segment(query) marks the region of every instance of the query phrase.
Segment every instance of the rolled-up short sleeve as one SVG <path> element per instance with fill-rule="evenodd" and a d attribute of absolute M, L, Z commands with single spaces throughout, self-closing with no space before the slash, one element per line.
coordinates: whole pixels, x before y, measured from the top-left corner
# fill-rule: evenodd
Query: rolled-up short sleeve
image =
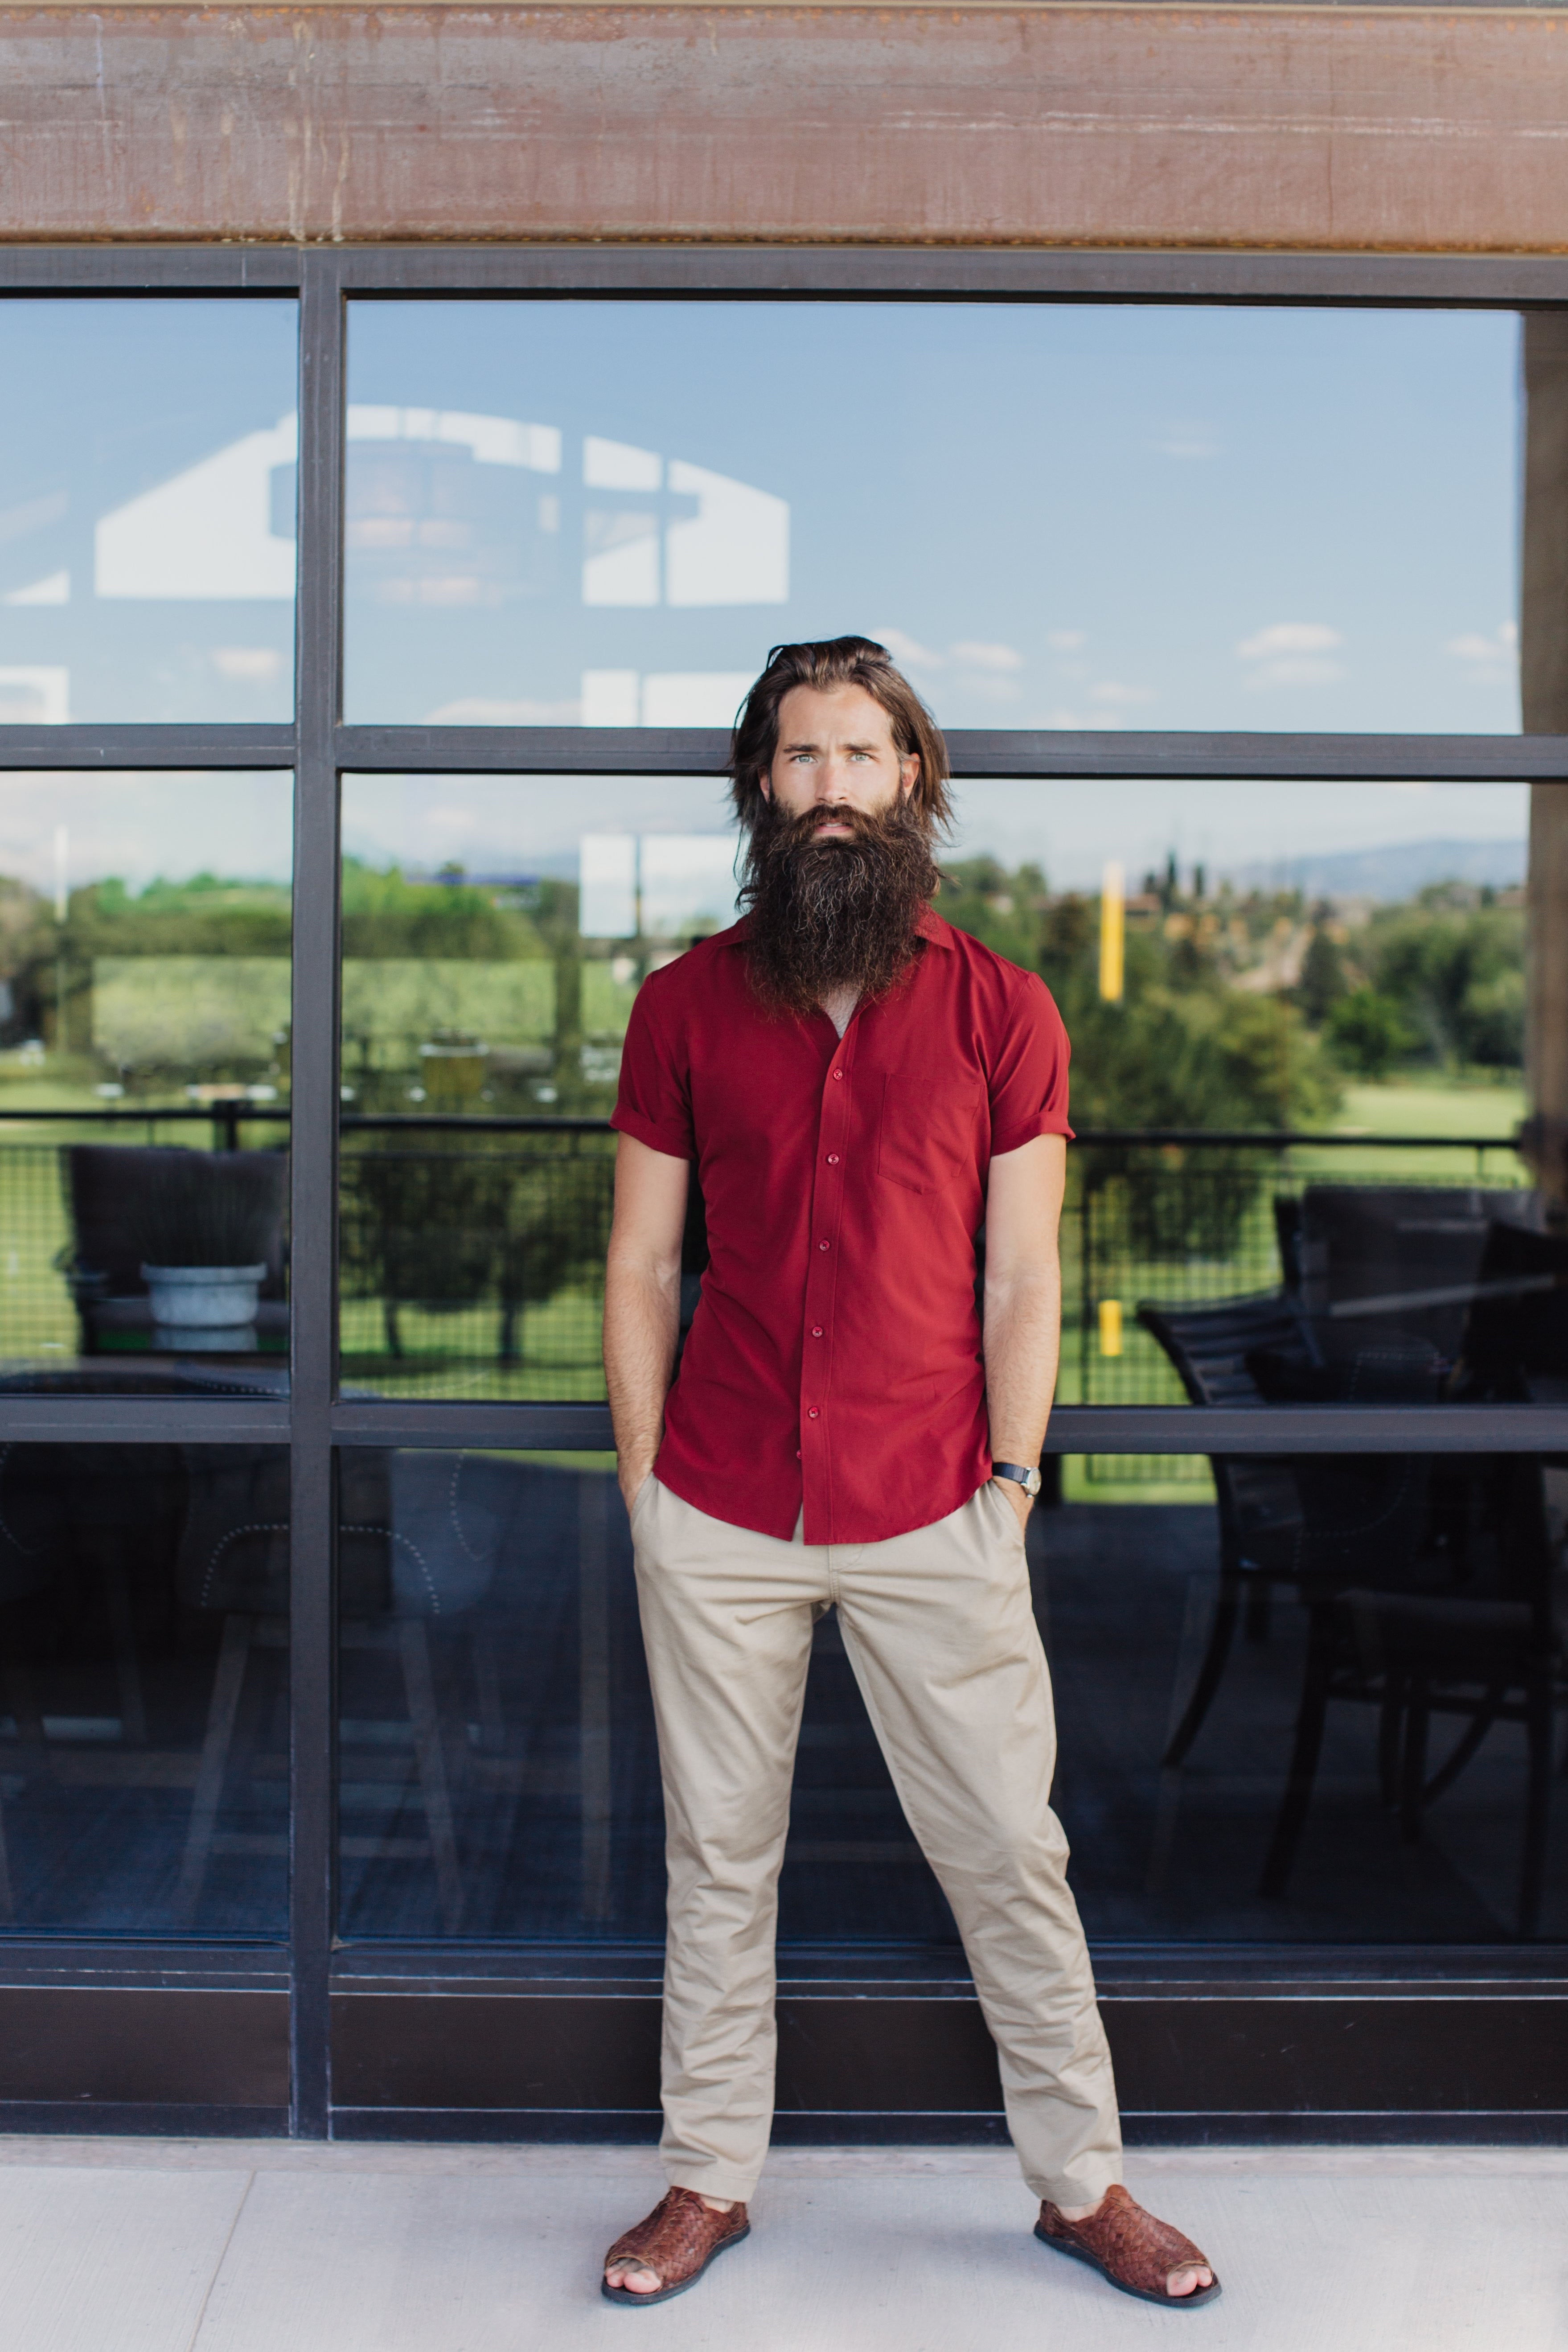
<path fill-rule="evenodd" d="M 617 1100 L 610 1125 L 661 1153 L 686 1160 L 696 1158 L 689 1079 L 684 1058 L 659 1012 L 657 988 L 646 982 L 634 1003 L 623 1050 Z"/>
<path fill-rule="evenodd" d="M 1041 1134 L 1073 1135 L 1068 1118 L 1070 1045 L 1053 998 L 1037 975 L 1026 974 L 1010 1007 L 1011 1018 L 992 1069 L 990 1086 L 993 1157 L 1016 1150 Z"/>

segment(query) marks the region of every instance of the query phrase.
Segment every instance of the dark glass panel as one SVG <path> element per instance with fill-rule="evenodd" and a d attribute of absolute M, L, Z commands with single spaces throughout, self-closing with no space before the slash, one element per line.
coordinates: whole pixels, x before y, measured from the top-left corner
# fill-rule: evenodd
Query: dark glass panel
<path fill-rule="evenodd" d="M 341 1454 L 340 1829 L 342 1932 L 356 1936 L 662 1938 L 665 1895 L 662 1802 L 626 1518 L 609 1457 L 354 1449 Z M 819 1623 L 803 1728 L 792 1841 L 783 1876 L 781 1934 L 795 1940 L 952 1938 L 946 1906 L 904 1824 L 830 1617 Z"/>
<path fill-rule="evenodd" d="M 1102 1940 L 1469 1944 L 1568 1930 L 1568 1880 L 1555 1762 L 1567 1696 L 1555 1624 L 1568 1517 L 1568 1471 L 1552 1458 L 1440 1455 L 1268 1458 L 1216 1464 L 1220 1499 L 1056 1501 L 1035 1513 L 1027 1546 L 1037 1621 L 1052 1666 L 1060 1745 L 1053 1799 L 1073 1846 L 1072 1879 L 1091 1937 Z M 359 1450 L 343 1457 L 341 1748 L 342 1927 L 347 1935 L 658 1940 L 663 1931 L 663 1815 L 627 1528 L 608 1459 Z M 816 1626 L 780 1891 L 780 1938 L 795 1943 L 952 1942 L 952 1916 L 903 1818 L 830 1612 Z M 1400 1363 L 1384 1343 L 1359 1368 L 1383 1400 L 1431 1402 L 1430 1369 L 1412 1344 Z"/>
<path fill-rule="evenodd" d="M 1482 1943 L 1568 1928 L 1568 1852 L 1550 1815 L 1565 1689 L 1553 1615 L 1561 1588 L 1567 1473 L 1551 1458 L 1435 1454 L 1217 1461 L 1218 1502 L 1068 1504 L 1044 1520 L 1045 1595 L 1061 1742 L 1054 1800 L 1074 1846 L 1074 1883 L 1091 1937 L 1321 1943 Z M 1381 1348 L 1363 1368 L 1385 1398 L 1414 1397 L 1426 1386 L 1414 1345 L 1402 1370 Z"/>
<path fill-rule="evenodd" d="M 12 1929 L 278 1934 L 287 1929 L 289 1828 L 288 1660 L 289 1468 L 283 1450 L 224 1446 L 22 1444 L 0 1448 L 0 1653 L 4 1658 L 0 1745 L 0 1923 Z"/>

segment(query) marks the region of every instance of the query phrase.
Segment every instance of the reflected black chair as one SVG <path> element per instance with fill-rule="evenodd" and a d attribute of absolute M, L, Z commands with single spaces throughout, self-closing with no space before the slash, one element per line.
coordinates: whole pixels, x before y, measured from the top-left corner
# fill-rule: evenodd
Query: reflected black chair
<path fill-rule="evenodd" d="M 1489 1228 L 1459 1345 L 1453 1393 L 1468 1402 L 1525 1402 L 1542 1395 L 1542 1385 L 1568 1381 L 1568 1234 L 1531 1230 L 1496 1221 Z"/>
<path fill-rule="evenodd" d="M 1295 1547 L 1301 1529 L 1300 1500 L 1287 1464 L 1266 1457 L 1210 1455 L 1219 1517 L 1221 1585 L 1209 1638 L 1190 1697 L 1168 1743 L 1163 1763 L 1170 1769 L 1180 1766 L 1195 1740 L 1222 1679 L 1244 1603 L 1253 1614 L 1253 1597 L 1277 1579 L 1289 1580 L 1295 1575 Z M 1247 1359 L 1263 1349 L 1309 1363 L 1317 1361 L 1310 1330 L 1292 1300 L 1273 1290 L 1189 1308 L 1140 1304 L 1136 1318 L 1166 1352 L 1192 1404 L 1199 1406 L 1263 1405 L 1264 1399 Z"/>
<path fill-rule="evenodd" d="M 1397 1811 L 1405 1841 L 1418 1840 L 1425 1813 L 1450 1789 L 1500 1721 L 1524 1725 L 1528 1759 L 1517 1927 L 1522 1939 L 1537 1933 L 1543 1894 L 1556 1712 L 1562 1687 L 1562 1643 L 1552 1608 L 1553 1566 L 1562 1550 L 1561 1508 L 1555 1535 L 1547 1506 L 1547 1480 L 1555 1475 L 1568 1504 L 1568 1473 L 1548 1473 L 1531 1456 L 1473 1461 L 1444 1472 L 1448 1534 L 1458 1507 L 1466 1522 L 1447 1551 L 1447 1565 L 1462 1589 L 1422 1591 L 1355 1584 L 1310 1595 L 1308 1652 L 1289 1773 L 1259 1885 L 1266 1897 L 1284 1895 L 1305 1826 L 1330 1705 L 1339 1700 L 1373 1706 L 1380 1711 L 1379 1767 L 1384 1801 Z M 1428 1773 L 1429 1729 L 1434 1715 L 1456 1717 L 1464 1727 L 1443 1764 Z"/>
<path fill-rule="evenodd" d="M 1436 1184 L 1426 1186 L 1311 1184 L 1303 1190 L 1284 1263 L 1296 1278 L 1294 1293 L 1306 1315 L 1371 1345 L 1386 1339 L 1423 1338 L 1451 1361 L 1457 1353 L 1490 1231 L 1498 1224 L 1530 1227 L 1539 1220 L 1538 1197 L 1531 1192 Z"/>
<path fill-rule="evenodd" d="M 1310 1602 L 1309 1650 L 1288 1787 L 1264 1868 L 1262 1892 L 1284 1894 L 1306 1819 L 1329 1706 L 1337 1700 L 1375 1705 L 1380 1711 L 1379 1763 L 1384 1801 L 1398 1811 L 1405 1840 L 1418 1839 L 1424 1814 L 1457 1780 L 1499 1721 L 1524 1726 L 1528 1759 L 1518 1919 L 1521 1937 L 1536 1933 L 1542 1896 L 1555 1717 L 1562 1688 L 1562 1643 L 1552 1599 L 1564 1511 L 1552 1507 L 1555 1486 L 1568 1503 L 1568 1474 L 1548 1458 L 1509 1456 L 1436 1465 L 1433 1538 L 1442 1549 L 1448 1591 L 1390 1591 L 1384 1578 L 1319 1594 Z M 1495 1218 L 1489 1223 L 1462 1297 L 1443 1303 L 1463 1318 L 1447 1392 L 1466 1402 L 1524 1402 L 1568 1378 L 1568 1238 Z M 1427 1752 L 1433 1715 L 1455 1716 L 1465 1727 L 1441 1767 L 1428 1775 Z"/>
<path fill-rule="evenodd" d="M 1409 1577 L 1427 1530 L 1429 1465 L 1424 1456 L 1212 1456 L 1220 1531 L 1220 1590 L 1206 1648 L 1193 1689 L 1162 1759 L 1167 1770 L 1183 1764 L 1208 1713 L 1223 1675 L 1245 1601 L 1251 1630 L 1261 1637 L 1268 1621 L 1258 1605 L 1277 1584 L 1336 1589 L 1363 1579 Z M 1310 1325 L 1288 1294 L 1273 1291 L 1184 1309 L 1142 1304 L 1137 1317 L 1167 1353 L 1193 1404 L 1203 1407 L 1333 1402 L 1436 1402 L 1443 1364 L 1423 1339 L 1389 1339 L 1375 1347 L 1353 1344 L 1337 1358 L 1326 1359 Z"/>
<path fill-rule="evenodd" d="M 447 1751 L 439 1717 L 426 1630 L 430 1619 L 459 1615 L 482 1596 L 491 1571 L 452 1505 L 450 1455 L 391 1455 L 378 1449 L 348 1448 L 341 1455 L 339 1551 L 340 1642 L 345 1649 L 391 1649 L 398 1658 L 443 1925 L 452 1934 L 460 1925 L 463 1897 L 451 1801 Z M 203 1445 L 186 1449 L 190 1499 L 177 1569 L 183 1599 L 198 1610 L 222 1612 L 224 1627 L 174 1909 L 184 1926 L 194 1919 L 213 1853 L 275 1850 L 271 1839 L 217 1832 L 217 1817 L 228 1773 L 246 1760 L 237 1732 L 247 1663 L 254 1649 L 284 1649 L 289 1636 L 289 1465 L 279 1453 Z M 382 1858 L 392 1849 L 387 1838 L 343 1839 L 342 1851 L 350 1857 Z M 430 1508 L 419 1517 L 420 1486 L 431 1487 Z"/>
<path fill-rule="evenodd" d="M 275 1182 L 277 1204 L 257 1318 L 258 1338 L 286 1340 L 289 1326 L 285 1274 L 284 1210 L 287 1183 L 287 1156 L 279 1152 L 193 1152 L 183 1148 L 71 1144 L 61 1152 L 74 1243 L 63 1267 L 77 1311 L 83 1356 L 149 1342 L 153 1328 L 150 1297 L 141 1269 L 144 1254 L 138 1243 L 144 1202 L 178 1162 L 183 1174 L 197 1164 L 216 1188 L 237 1165 L 262 1171 Z"/>

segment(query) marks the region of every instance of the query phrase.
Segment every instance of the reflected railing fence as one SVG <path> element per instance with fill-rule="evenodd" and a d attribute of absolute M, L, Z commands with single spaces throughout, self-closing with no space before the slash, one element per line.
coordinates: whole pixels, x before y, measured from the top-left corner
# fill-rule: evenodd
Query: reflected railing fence
<path fill-rule="evenodd" d="M 340 1162 L 341 1349 L 345 1384 L 388 1393 L 541 1402 L 600 1400 L 604 1394 L 599 1347 L 602 1272 L 612 1205 L 614 1134 L 602 1118 L 436 1114 L 344 1114 Z M 1132 1130 L 1080 1133 L 1071 1153 L 1063 1235 L 1065 1331 L 1059 1398 L 1065 1404 L 1177 1405 L 1183 1391 L 1166 1355 L 1136 1320 L 1139 1304 L 1191 1305 L 1278 1287 L 1285 1277 L 1280 1235 L 1284 1207 L 1314 1184 L 1517 1191 L 1531 1181 L 1510 1139 L 1454 1136 Z M 205 1138 L 212 1149 L 287 1148 L 288 1111 L 230 1100 L 184 1108 L 8 1111 L 0 1126 L 0 1360 L 77 1353 L 79 1339 L 72 1288 L 75 1247 L 65 1155 L 73 1141 L 167 1143 Z M 1203 1456 L 1089 1457 L 1089 1483 L 1203 1483 L 1208 1475 Z"/>

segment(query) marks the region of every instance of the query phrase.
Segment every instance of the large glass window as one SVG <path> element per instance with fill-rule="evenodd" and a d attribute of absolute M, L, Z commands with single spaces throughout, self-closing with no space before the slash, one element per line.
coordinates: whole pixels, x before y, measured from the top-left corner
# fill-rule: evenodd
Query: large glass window
<path fill-rule="evenodd" d="M 7 425 L 0 463 L 0 723 L 287 720 L 293 702 L 297 425 L 296 308 L 292 300 L 8 300 L 4 321 Z"/>
<path fill-rule="evenodd" d="M 290 1055 L 291 780 L 287 774 L 49 774 L 0 777 L 0 1381 L 78 1393 L 167 1387 L 172 1379 L 266 1394 L 287 1383 L 287 1211 Z"/>
<path fill-rule="evenodd" d="M 950 727 L 1502 730 L 1517 729 L 1518 319 L 1507 314 L 1115 306 L 574 300 L 353 306 L 347 424 L 347 714 L 356 721 L 727 726 L 768 641 L 858 631 L 888 641 Z"/>
<path fill-rule="evenodd" d="M 950 731 L 960 768 L 939 911 L 1049 983 L 1074 1042 L 1059 1438 L 1028 1557 L 1062 1724 L 1058 1801 L 1090 1934 L 1104 1942 L 1470 1944 L 1568 1928 L 1550 1763 L 1562 1727 L 1561 1216 L 1568 1098 L 1557 785 L 1415 779 L 1497 769 L 1521 726 L 1520 588 L 1532 732 L 1553 723 L 1554 439 L 1539 322 L 1493 310 L 887 299 L 722 299 L 610 297 L 488 293 L 434 255 L 426 299 L 366 257 L 303 255 L 320 271 L 301 449 L 294 297 L 11 299 L 0 315 L 15 412 L 0 471 L 0 1930 L 271 1937 L 286 1926 L 288 1849 L 335 1859 L 343 1937 L 655 1945 L 662 1931 L 662 1816 L 630 1552 L 605 1412 L 600 1328 L 621 1047 L 642 981 L 734 918 L 736 841 L 724 782 L 676 730 L 725 728 L 774 641 L 860 630 L 885 640 Z M 832 1612 L 816 1628 L 779 1918 L 795 1946 L 951 1945 L 952 1922 L 897 1806 Z M 1108 776 L 1104 744 L 1074 745 L 1070 780 L 975 774 L 1047 762 L 1026 734 L 1159 733 L 1117 763 L 1222 767 L 1229 779 Z M 297 550 L 314 591 L 334 577 L 342 520 L 344 600 L 295 650 Z M 337 1658 L 301 1657 L 289 1756 L 290 1576 L 300 1623 L 336 1622 Z M 326 1888 L 314 1882 L 296 1959 L 324 2009 Z M 698 1311 L 708 1257 L 698 1195 L 683 1245 L 682 1320 Z M 82 726 L 78 772 L 38 772 L 40 726 Z"/>

